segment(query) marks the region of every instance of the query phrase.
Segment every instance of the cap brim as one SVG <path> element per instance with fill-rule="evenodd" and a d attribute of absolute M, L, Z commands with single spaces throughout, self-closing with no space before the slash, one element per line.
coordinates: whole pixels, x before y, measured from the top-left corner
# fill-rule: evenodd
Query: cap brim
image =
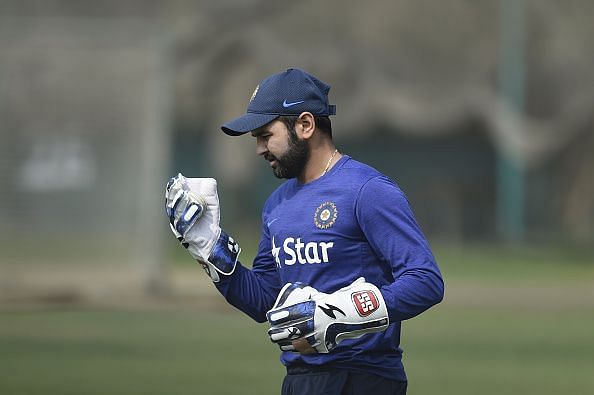
<path fill-rule="evenodd" d="M 248 113 L 240 117 L 224 124 L 221 128 L 223 132 L 231 136 L 238 136 L 254 130 L 259 128 L 272 121 L 280 115 L 274 114 L 264 114 Z"/>

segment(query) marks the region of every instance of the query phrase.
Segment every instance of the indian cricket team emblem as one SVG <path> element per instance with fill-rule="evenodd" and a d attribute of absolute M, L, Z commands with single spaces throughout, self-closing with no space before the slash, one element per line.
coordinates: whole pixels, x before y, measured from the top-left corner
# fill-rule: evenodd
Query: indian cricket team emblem
<path fill-rule="evenodd" d="M 316 226 L 321 229 L 327 229 L 331 227 L 336 221 L 338 215 L 338 211 L 336 205 L 332 202 L 328 201 L 321 204 L 316 210 L 314 217 L 314 222 Z"/>
<path fill-rule="evenodd" d="M 254 99 L 259 89 L 259 85 L 258 84 L 254 91 L 250 99 L 250 101 L 251 103 Z"/>

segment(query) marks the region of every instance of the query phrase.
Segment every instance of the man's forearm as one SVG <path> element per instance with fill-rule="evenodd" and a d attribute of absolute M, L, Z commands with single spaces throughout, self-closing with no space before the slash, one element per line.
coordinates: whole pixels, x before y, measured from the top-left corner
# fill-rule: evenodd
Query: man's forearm
<path fill-rule="evenodd" d="M 412 318 L 426 310 L 432 306 L 442 301 L 444 294 L 444 283 L 439 273 L 425 268 L 416 268 L 405 272 L 392 284 L 381 287 L 381 292 L 386 302 L 391 323 L 397 321 L 401 321 Z"/>
<path fill-rule="evenodd" d="M 238 262 L 234 272 L 230 275 L 226 276 L 220 276 L 220 281 L 215 283 L 216 287 L 229 303 L 258 322 L 266 322 L 266 313 L 273 305 L 277 295 L 278 291 L 273 279 L 249 270 Z"/>

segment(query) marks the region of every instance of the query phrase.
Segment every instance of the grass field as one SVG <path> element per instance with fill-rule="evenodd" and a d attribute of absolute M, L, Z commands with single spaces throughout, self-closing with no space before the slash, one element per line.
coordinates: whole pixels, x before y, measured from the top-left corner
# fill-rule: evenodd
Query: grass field
<path fill-rule="evenodd" d="M 436 250 L 446 281 L 446 298 L 442 304 L 422 315 L 403 324 L 404 361 L 410 381 L 408 394 L 594 394 L 594 264 L 591 253 L 577 253 L 560 250 L 442 249 Z M 0 313 L 0 394 L 278 394 L 283 374 L 276 347 L 269 343 L 265 334 L 266 326 L 255 323 L 228 307 L 213 295 L 213 303 L 194 308 L 171 305 L 165 308 L 113 309 L 62 307 L 28 309 L 4 308 Z"/>

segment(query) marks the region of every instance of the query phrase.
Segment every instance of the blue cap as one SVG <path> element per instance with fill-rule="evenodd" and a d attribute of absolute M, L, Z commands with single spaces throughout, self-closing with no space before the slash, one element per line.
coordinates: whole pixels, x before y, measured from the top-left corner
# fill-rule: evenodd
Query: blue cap
<path fill-rule="evenodd" d="M 288 69 L 287 71 L 270 76 L 261 81 L 254 91 L 248 105 L 246 114 L 221 126 L 222 131 L 231 136 L 241 135 L 259 128 L 283 115 L 299 115 L 304 112 L 309 112 L 316 116 L 326 116 L 335 115 L 337 107 L 328 104 L 328 94 L 330 86 L 304 71 L 297 69 Z"/>

